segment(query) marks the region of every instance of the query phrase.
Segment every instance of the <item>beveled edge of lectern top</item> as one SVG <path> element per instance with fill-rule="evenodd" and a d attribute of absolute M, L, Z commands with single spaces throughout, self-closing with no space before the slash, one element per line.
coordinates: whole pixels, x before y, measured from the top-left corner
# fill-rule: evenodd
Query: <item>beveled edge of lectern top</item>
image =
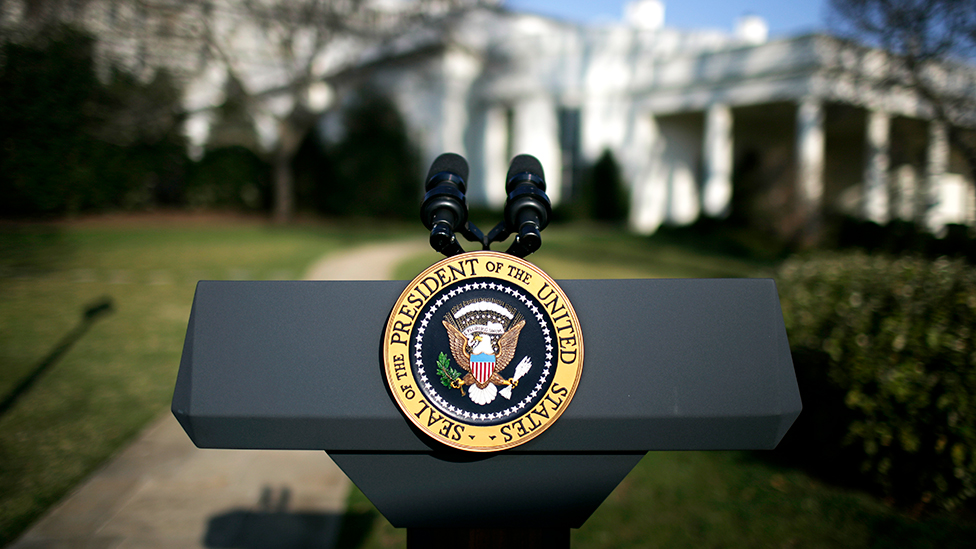
<path fill-rule="evenodd" d="M 773 449 L 801 411 L 801 404 L 775 283 L 769 279 L 641 279 L 633 280 L 557 280 L 574 304 L 587 347 L 577 393 L 558 421 L 538 437 L 506 453 L 624 453 L 669 450 Z M 200 448 L 311 449 L 341 452 L 428 453 L 445 449 L 417 431 L 395 405 L 384 381 L 380 355 L 381 339 L 386 319 L 407 281 L 202 281 L 197 285 L 173 400 L 172 410 L 194 443 Z M 516 436 L 533 431 L 531 415 L 510 431 Z"/>

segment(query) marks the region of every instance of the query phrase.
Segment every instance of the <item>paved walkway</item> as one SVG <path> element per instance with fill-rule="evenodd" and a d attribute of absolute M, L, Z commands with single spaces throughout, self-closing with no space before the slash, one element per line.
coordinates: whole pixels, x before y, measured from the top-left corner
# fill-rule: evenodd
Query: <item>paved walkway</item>
<path fill-rule="evenodd" d="M 144 431 L 140 438 L 61 502 L 12 545 L 12 549 L 63 549 L 290 548 L 331 548 L 338 533 L 350 482 L 323 451 L 294 451 L 203 450 L 195 448 L 172 415 L 168 413 Z M 305 279 L 381 279 L 389 276 L 400 260 L 430 250 L 422 240 L 368 245 L 343 254 L 326 257 L 311 267 Z M 438 257 L 431 251 L 432 261 Z"/>
<path fill-rule="evenodd" d="M 426 240 L 403 241 L 369 244 L 339 255 L 325 257 L 312 265 L 305 276 L 306 280 L 380 280 L 389 278 L 398 264 L 406 258 L 427 252 L 430 256 L 432 264 L 443 257 L 431 249 Z"/>

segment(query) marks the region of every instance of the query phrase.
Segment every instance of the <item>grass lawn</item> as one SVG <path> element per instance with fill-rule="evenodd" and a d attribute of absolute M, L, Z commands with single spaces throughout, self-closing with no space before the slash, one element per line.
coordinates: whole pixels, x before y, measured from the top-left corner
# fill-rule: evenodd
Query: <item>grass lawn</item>
<path fill-rule="evenodd" d="M 310 263 L 324 254 L 368 239 L 418 235 L 418 227 L 271 227 L 255 221 L 182 221 L 161 223 L 79 223 L 22 227 L 0 226 L 0 398 L 4 398 L 78 325 L 84 306 L 104 296 L 111 296 L 116 310 L 98 320 L 0 419 L 0 546 L 6 543 L 169 406 L 195 282 L 200 279 L 299 279 Z M 976 532 L 968 523 L 943 519 L 915 521 L 895 512 L 873 497 L 820 482 L 801 472 L 771 465 L 749 452 L 668 452 L 649 454 L 573 537 L 573 547 L 968 547 Z M 557 278 L 683 277 L 762 276 L 771 272 L 773 262 L 744 259 L 666 238 L 642 239 L 606 227 L 577 225 L 547 229 L 542 250 L 530 258 Z M 393 529 L 358 491 L 353 489 L 340 547 L 405 547 L 405 531 Z M 397 277 L 411 278 L 429 264 L 429 255 L 403 263 Z"/>
<path fill-rule="evenodd" d="M 882 549 L 921 548 L 932 549 L 972 547 L 976 525 L 946 518 L 915 520 L 901 515 L 870 495 L 825 484 L 799 471 L 773 467 L 750 452 L 649 452 L 580 529 L 570 532 L 573 549 L 598 548 L 867 548 Z M 406 532 L 392 527 L 357 489 L 353 489 L 340 549 L 405 548 Z"/>
<path fill-rule="evenodd" d="M 618 229 L 602 225 L 577 223 L 572 225 L 550 226 L 543 234 L 543 244 L 539 252 L 526 258 L 556 279 L 633 278 L 712 278 L 758 276 L 770 276 L 776 264 L 770 261 L 745 259 L 727 254 L 676 243 L 671 238 L 648 238 L 626 233 Z M 397 278 L 410 280 L 430 264 L 428 255 L 404 262 L 396 271 Z M 502 244 L 494 244 L 492 249 L 505 251 L 512 239 Z M 474 244 L 463 242 L 467 250 L 477 249 Z"/>
<path fill-rule="evenodd" d="M 572 531 L 573 548 L 830 547 L 840 548 L 971 547 L 976 534 L 973 522 L 943 518 L 917 520 L 904 516 L 868 494 L 826 484 L 802 472 L 773 465 L 759 452 L 650 452 L 607 499 L 582 528 Z M 543 236 L 543 248 L 529 259 L 557 279 L 586 278 L 651 278 L 771 276 L 777 263 L 770 259 L 750 260 L 711 247 L 690 245 L 687 238 L 658 237 L 642 238 L 603 227 L 574 225 L 547 229 Z M 350 527 L 345 533 L 342 546 L 364 548 L 405 547 L 405 532 L 393 528 L 355 488 L 349 499 Z M 399 278 L 411 278 L 428 265 L 419 257 L 400 266 Z"/>
<path fill-rule="evenodd" d="M 0 226 L 0 399 L 6 398 L 80 322 L 86 305 L 107 295 L 114 303 L 114 312 L 99 318 L 0 418 L 0 547 L 8 542 L 169 406 L 196 281 L 202 279 L 297 279 L 315 259 L 341 247 L 401 232 L 415 236 L 394 226 L 388 229 L 303 227 L 277 228 L 255 220 L 199 219 L 186 217 L 96 221 L 54 225 Z"/>

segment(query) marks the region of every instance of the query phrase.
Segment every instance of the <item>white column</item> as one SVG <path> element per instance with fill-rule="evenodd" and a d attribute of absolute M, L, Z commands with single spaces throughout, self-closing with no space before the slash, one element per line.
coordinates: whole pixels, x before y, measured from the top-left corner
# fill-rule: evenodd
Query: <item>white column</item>
<path fill-rule="evenodd" d="M 863 215 L 865 219 L 881 224 L 887 223 L 890 217 L 890 204 L 888 178 L 890 162 L 889 152 L 890 118 L 887 113 L 880 111 L 869 111 L 866 132 L 863 198 Z"/>
<path fill-rule="evenodd" d="M 668 183 L 667 179 L 669 171 L 665 158 L 666 143 L 661 133 L 657 119 L 651 114 L 645 114 L 640 125 L 642 136 L 646 141 L 645 162 L 640 172 L 634 174 L 629 225 L 631 229 L 639 234 L 648 235 L 654 233 L 665 220 L 667 215 Z"/>
<path fill-rule="evenodd" d="M 891 184 L 896 198 L 894 202 L 891 214 L 892 218 L 910 222 L 916 219 L 916 206 L 920 192 L 919 183 L 919 179 L 914 166 L 910 164 L 903 164 L 897 168 L 892 177 Z"/>
<path fill-rule="evenodd" d="M 713 217 L 724 217 L 728 215 L 731 203 L 732 191 L 733 139 L 732 133 L 733 125 L 732 113 L 729 106 L 724 104 L 713 104 L 707 109 L 705 124 L 705 133 L 703 143 L 703 153 L 706 175 L 702 193 L 703 209 L 706 215 Z"/>
<path fill-rule="evenodd" d="M 808 238 L 816 238 L 816 234 L 819 230 L 823 193 L 824 151 L 825 146 L 823 105 L 819 99 L 806 98 L 798 106 L 796 124 L 797 184 L 797 212 L 803 221 L 802 230 Z"/>
<path fill-rule="evenodd" d="M 469 123 L 467 99 L 473 82 L 480 73 L 480 62 L 473 56 L 467 53 L 456 50 L 449 50 L 443 60 L 443 77 L 444 81 L 441 114 L 440 134 L 441 150 L 445 152 L 454 152 L 465 156 L 465 148 L 464 135 Z"/>
<path fill-rule="evenodd" d="M 513 155 L 528 154 L 537 158 L 543 167 L 547 185 L 546 192 L 555 207 L 559 202 L 561 193 L 561 152 L 558 131 L 558 118 L 555 102 L 551 97 L 541 94 L 524 100 L 516 105 L 514 111 L 514 125 L 512 149 Z"/>
<path fill-rule="evenodd" d="M 485 190 L 485 198 L 488 206 L 495 209 L 500 209 L 506 201 L 505 178 L 510 159 L 505 157 L 509 146 L 509 133 L 507 107 L 500 105 L 496 105 L 488 108 L 485 114 L 483 149 L 484 169 L 482 184 Z"/>
<path fill-rule="evenodd" d="M 929 123 L 929 136 L 927 148 L 927 159 L 926 174 L 924 190 L 918 193 L 916 219 L 921 222 L 933 232 L 939 232 L 946 224 L 940 211 L 939 201 L 942 194 L 942 187 L 949 164 L 949 146 L 947 128 L 944 122 L 934 120 Z"/>

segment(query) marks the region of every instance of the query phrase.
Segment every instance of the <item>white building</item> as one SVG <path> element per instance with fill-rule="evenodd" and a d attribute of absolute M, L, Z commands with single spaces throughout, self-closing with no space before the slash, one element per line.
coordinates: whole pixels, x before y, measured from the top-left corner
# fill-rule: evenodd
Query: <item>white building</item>
<path fill-rule="evenodd" d="M 928 108 L 910 89 L 885 86 L 885 54 L 819 34 L 767 41 L 767 26 L 758 16 L 739 19 L 733 33 L 682 31 L 666 27 L 662 2 L 645 0 L 630 4 L 625 22 L 585 27 L 537 16 L 487 9 L 470 12 L 444 26 L 448 31 L 328 78 L 340 98 L 370 84 L 394 96 L 429 161 L 444 150 L 460 153 L 471 163 L 470 201 L 496 207 L 505 203 L 504 180 L 509 158 L 518 153 L 534 154 L 543 163 L 554 202 L 573 191 L 581 167 L 594 162 L 604 149 L 611 149 L 621 166 L 631 190 L 631 228 L 649 234 L 663 224 L 688 224 L 702 215 L 722 217 L 730 212 L 735 184 L 748 190 L 752 204 L 735 204 L 767 217 L 769 228 L 787 236 L 815 227 L 824 211 L 845 211 L 881 223 L 897 218 L 918 219 L 937 232 L 948 223 L 976 223 L 974 184 L 961 158 L 948 148 L 945 129 L 930 120 Z M 957 73 L 963 93 L 973 94 L 976 72 L 966 66 Z"/>
<path fill-rule="evenodd" d="M 333 39 L 320 52 L 308 48 L 298 27 L 286 56 L 280 54 L 266 25 L 254 21 L 231 0 L 148 0 L 135 4 L 113 0 L 91 0 L 66 17 L 82 21 L 98 38 L 103 56 L 148 78 L 161 65 L 179 74 L 185 84 L 186 130 L 196 151 L 206 144 L 231 71 L 252 98 L 251 113 L 260 144 L 271 151 L 286 139 L 282 123 L 298 107 L 323 114 L 321 127 L 327 128 L 344 104 L 367 86 L 387 93 L 398 105 L 424 155 L 425 165 L 442 152 L 460 152 L 471 164 L 470 202 L 499 208 L 505 201 L 504 178 L 510 157 L 523 152 L 537 156 L 546 170 L 550 197 L 557 203 L 575 191 L 581 171 L 608 148 L 615 154 L 630 188 L 632 230 L 647 234 L 664 224 L 689 224 L 702 215 L 717 217 L 744 211 L 785 237 L 814 232 L 824 214 L 843 210 L 880 223 L 899 218 L 919 220 L 937 233 L 948 223 L 976 224 L 976 195 L 972 178 L 962 159 L 948 144 L 945 127 L 931 120 L 931 110 L 910 88 L 889 85 L 885 53 L 820 34 L 770 40 L 763 19 L 751 16 L 735 21 L 734 32 L 677 30 L 666 26 L 665 6 L 660 0 L 637 0 L 627 7 L 625 20 L 615 24 L 579 25 L 487 6 L 454 13 L 446 10 L 427 25 L 383 43 L 352 37 Z M 958 65 L 946 73 L 947 88 L 970 97 L 976 95 L 976 69 Z M 24 18 L 25 2 L 8 1 L 0 14 L 6 27 Z M 306 93 L 295 95 L 294 81 L 312 78 Z M 376 0 L 377 7 L 406 5 Z"/>

